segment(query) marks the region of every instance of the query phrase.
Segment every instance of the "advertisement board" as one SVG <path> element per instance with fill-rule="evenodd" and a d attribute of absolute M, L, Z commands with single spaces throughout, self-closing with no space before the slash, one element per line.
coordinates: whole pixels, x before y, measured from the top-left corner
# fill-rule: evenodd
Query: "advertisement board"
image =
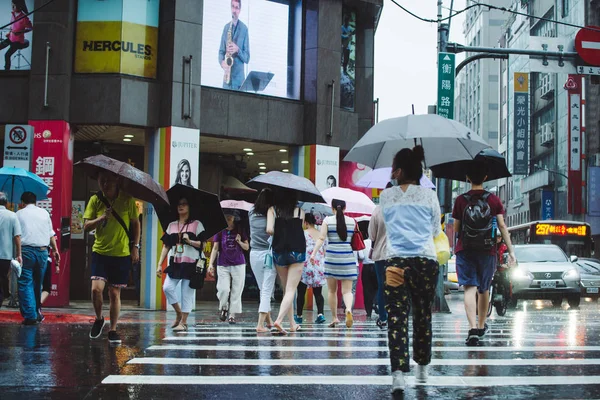
<path fill-rule="evenodd" d="M 0 2 L 0 26 L 11 24 L 0 30 L 0 59 L 3 63 L 0 71 L 19 70 L 31 70 L 31 46 L 34 29 L 34 15 L 26 15 L 34 9 L 34 0 L 26 0 L 16 1 L 4 0 Z"/>
<path fill-rule="evenodd" d="M 350 110 L 354 110 L 354 106 L 356 67 L 355 59 L 356 51 L 356 13 L 344 7 L 342 15 L 341 38 L 341 64 L 340 87 L 341 92 L 340 99 L 340 107 Z"/>
<path fill-rule="evenodd" d="M 77 16 L 75 64 L 75 73 L 118 73 L 149 78 L 156 78 L 159 16 L 159 0 L 79 0 Z"/>
<path fill-rule="evenodd" d="M 316 162 L 315 175 L 315 186 L 321 191 L 333 187 L 339 186 L 339 164 L 340 156 L 338 147 L 334 147 L 318 145 L 316 147 L 316 157 L 315 164 Z"/>
<path fill-rule="evenodd" d="M 529 75 L 526 73 L 514 73 L 514 126 L 515 138 L 513 146 L 513 151 L 514 157 L 512 174 L 516 175 L 527 175 L 529 171 L 529 125 L 530 121 L 529 116 Z"/>
<path fill-rule="evenodd" d="M 295 99 L 299 99 L 300 89 L 302 32 L 302 0 L 242 0 L 205 0 L 203 17 L 201 85 Z"/>
<path fill-rule="evenodd" d="M 170 152 L 170 186 L 177 184 L 181 184 L 193 187 L 198 189 L 199 159 L 200 135 L 199 130 L 176 127 L 171 127 Z"/>
<path fill-rule="evenodd" d="M 36 204 L 49 212 L 54 230 L 57 236 L 57 245 L 61 252 L 60 274 L 51 274 L 52 291 L 46 305 L 50 307 L 57 306 L 69 305 L 70 258 L 70 242 L 72 206 L 73 137 L 70 132 L 70 126 L 64 121 L 29 121 L 34 129 L 34 139 L 32 163 L 32 171 L 47 183 L 49 188 L 46 200 L 40 201 Z"/>

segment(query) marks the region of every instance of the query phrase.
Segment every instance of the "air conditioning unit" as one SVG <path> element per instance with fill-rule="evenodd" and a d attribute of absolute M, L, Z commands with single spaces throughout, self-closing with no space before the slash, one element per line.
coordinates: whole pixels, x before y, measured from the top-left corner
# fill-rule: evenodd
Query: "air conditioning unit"
<path fill-rule="evenodd" d="M 554 93 L 554 83 L 552 79 L 551 79 L 549 75 L 546 75 L 543 80 L 543 84 L 541 88 L 541 98 L 545 99 L 549 99 L 553 97 Z"/>
<path fill-rule="evenodd" d="M 541 144 L 543 146 L 548 146 L 552 144 L 554 140 L 554 127 L 552 123 L 546 123 L 541 126 L 540 134 Z"/>

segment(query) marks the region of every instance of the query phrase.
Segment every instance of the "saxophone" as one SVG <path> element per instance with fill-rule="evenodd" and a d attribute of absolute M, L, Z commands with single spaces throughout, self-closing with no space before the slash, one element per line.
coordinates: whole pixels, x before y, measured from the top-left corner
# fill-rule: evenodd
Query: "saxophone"
<path fill-rule="evenodd" d="M 231 78 L 231 69 L 233 65 L 234 61 L 232 54 L 227 51 L 226 52 L 225 57 L 225 61 L 227 66 L 224 73 L 224 81 L 226 84 L 230 84 Z M 233 18 L 230 23 L 227 35 L 227 41 L 226 46 L 228 47 L 232 42 L 232 34 Z"/>

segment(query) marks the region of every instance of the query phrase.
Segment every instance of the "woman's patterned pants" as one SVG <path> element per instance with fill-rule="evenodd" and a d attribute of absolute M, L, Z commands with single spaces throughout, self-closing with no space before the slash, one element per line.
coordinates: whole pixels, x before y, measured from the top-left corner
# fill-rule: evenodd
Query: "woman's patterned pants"
<path fill-rule="evenodd" d="M 432 309 L 439 270 L 439 266 L 436 261 L 425 258 L 393 258 L 386 261 L 385 280 L 386 308 L 388 314 L 388 340 L 392 372 L 399 370 L 403 372 L 409 372 L 409 347 L 408 320 L 411 304 L 413 305 L 413 359 L 420 365 L 429 365 L 431 358 L 432 334 Z"/>

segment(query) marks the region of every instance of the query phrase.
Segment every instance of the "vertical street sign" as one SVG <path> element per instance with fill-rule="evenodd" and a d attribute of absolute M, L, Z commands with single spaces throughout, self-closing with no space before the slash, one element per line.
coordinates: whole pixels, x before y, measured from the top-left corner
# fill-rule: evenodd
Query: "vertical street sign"
<path fill-rule="evenodd" d="M 582 118 L 582 79 L 581 75 L 569 75 L 568 80 L 564 87 L 568 92 L 568 103 L 569 107 L 568 118 L 569 123 L 568 150 L 568 194 L 568 209 L 571 214 L 579 214 L 583 213 L 582 190 L 583 184 L 582 167 L 583 139 L 584 141 Z"/>
<path fill-rule="evenodd" d="M 550 190 L 543 190 L 542 193 L 542 220 L 550 220 L 554 219 L 554 192 Z"/>
<path fill-rule="evenodd" d="M 528 175 L 529 147 L 529 98 L 528 73 L 514 73 L 514 102 L 513 106 L 514 114 L 514 133 L 515 139 L 513 143 L 513 169 L 512 173 L 516 175 Z"/>
<path fill-rule="evenodd" d="M 440 52 L 438 55 L 438 83 L 437 114 L 449 119 L 453 119 L 454 115 L 454 98 L 455 76 L 455 54 Z"/>
<path fill-rule="evenodd" d="M 588 169 L 588 210 L 588 214 L 591 216 L 600 216 L 600 167 L 592 166 Z"/>
<path fill-rule="evenodd" d="M 33 128 L 29 125 L 5 125 L 4 157 L 4 161 L 3 165 L 7 167 L 14 167 L 24 169 L 28 171 L 30 170 L 32 146 L 33 140 Z"/>

